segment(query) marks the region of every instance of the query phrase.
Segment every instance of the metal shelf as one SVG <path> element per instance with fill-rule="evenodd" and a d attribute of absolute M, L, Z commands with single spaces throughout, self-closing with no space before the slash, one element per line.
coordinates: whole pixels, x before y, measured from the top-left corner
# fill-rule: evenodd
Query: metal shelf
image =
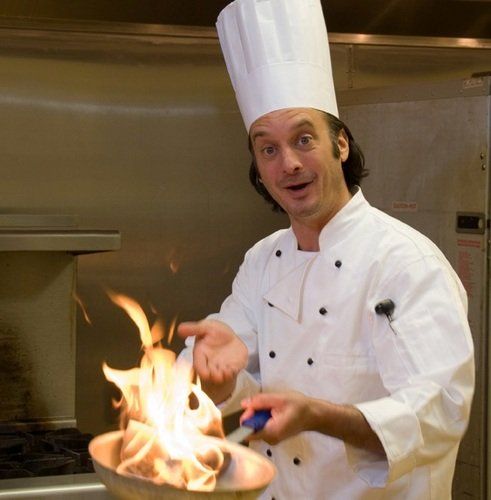
<path fill-rule="evenodd" d="M 0 252 L 23 251 L 55 251 L 66 252 L 76 254 L 82 254 L 109 251 L 114 251 L 120 249 L 121 243 L 120 231 L 112 230 L 56 229 L 47 230 L 43 229 L 0 229 Z"/>

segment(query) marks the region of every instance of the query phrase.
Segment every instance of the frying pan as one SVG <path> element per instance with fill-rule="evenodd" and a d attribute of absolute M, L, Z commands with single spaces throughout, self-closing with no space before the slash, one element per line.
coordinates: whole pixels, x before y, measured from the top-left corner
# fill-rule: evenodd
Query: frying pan
<path fill-rule="evenodd" d="M 179 489 L 169 485 L 158 485 L 149 480 L 117 474 L 116 469 L 120 461 L 120 450 L 124 431 L 114 431 L 97 436 L 89 444 L 89 452 L 92 457 L 95 470 L 102 482 L 113 495 L 120 499 L 151 500 L 158 499 L 185 500 L 209 499 L 215 500 L 238 499 L 256 499 L 272 480 L 276 472 L 274 465 L 268 460 L 247 447 L 216 438 L 209 438 L 217 443 L 224 453 L 230 455 L 230 461 L 228 465 L 220 474 L 214 491 L 208 492 L 192 491 Z"/>

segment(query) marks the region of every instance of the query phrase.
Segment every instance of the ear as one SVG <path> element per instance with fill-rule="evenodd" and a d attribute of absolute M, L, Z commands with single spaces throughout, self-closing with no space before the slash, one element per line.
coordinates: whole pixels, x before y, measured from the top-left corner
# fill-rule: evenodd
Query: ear
<path fill-rule="evenodd" d="M 344 129 L 342 129 L 339 134 L 337 144 L 340 152 L 340 156 L 341 162 L 342 162 L 346 161 L 349 155 L 349 140 L 347 135 Z"/>
<path fill-rule="evenodd" d="M 263 184 L 263 182 L 257 165 L 257 161 L 255 160 L 255 156 L 253 153 L 253 162 L 255 174 L 256 180 L 258 183 Z"/>

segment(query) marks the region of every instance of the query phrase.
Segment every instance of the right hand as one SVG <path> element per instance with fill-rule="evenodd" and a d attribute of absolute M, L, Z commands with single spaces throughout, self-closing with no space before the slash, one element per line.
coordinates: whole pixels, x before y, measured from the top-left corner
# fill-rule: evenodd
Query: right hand
<path fill-rule="evenodd" d="M 263 440 L 270 444 L 274 445 L 301 432 L 311 430 L 311 410 L 316 401 L 299 392 L 290 391 L 279 393 L 260 393 L 243 400 L 241 404 L 245 411 L 240 418 L 241 425 L 245 419 L 251 418 L 258 410 L 269 410 L 271 414 L 270 418 L 266 423 L 263 429 L 251 435 L 248 440 Z"/>
<path fill-rule="evenodd" d="M 202 382 L 215 385 L 229 385 L 233 382 L 232 388 L 234 387 L 237 374 L 248 365 L 248 351 L 246 346 L 228 325 L 218 320 L 207 319 L 197 322 L 185 322 L 180 324 L 176 330 L 183 339 L 194 335 L 195 339 L 193 354 L 193 364 L 196 372 Z"/>

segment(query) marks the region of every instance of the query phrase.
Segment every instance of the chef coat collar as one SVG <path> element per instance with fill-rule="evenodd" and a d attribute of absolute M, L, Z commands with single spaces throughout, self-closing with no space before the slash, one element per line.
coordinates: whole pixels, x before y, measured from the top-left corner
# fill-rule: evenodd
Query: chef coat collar
<path fill-rule="evenodd" d="M 285 276 L 279 279 L 263 297 L 269 305 L 278 309 L 297 321 L 301 321 L 302 301 L 305 278 L 317 255 L 313 255 L 310 259 L 304 260 Z M 322 230 L 319 237 L 320 253 L 329 253 L 334 246 L 341 243 L 355 231 L 363 212 L 369 205 L 358 186 L 355 193 L 348 203 L 330 220 Z M 295 262 L 293 254 L 299 246 L 291 227 L 279 243 L 286 248 L 291 262 Z"/>
<path fill-rule="evenodd" d="M 276 283 L 263 297 L 271 307 L 277 308 L 289 316 L 296 321 L 301 322 L 301 309 L 303 292 L 305 277 L 316 256 L 314 256 L 304 261 Z"/>
<path fill-rule="evenodd" d="M 321 253 L 329 252 L 335 246 L 341 243 L 353 233 L 359 223 L 362 216 L 362 212 L 370 206 L 364 196 L 360 187 L 356 186 L 356 191 L 348 203 L 339 210 L 336 214 L 323 228 L 319 236 L 319 247 Z"/>

